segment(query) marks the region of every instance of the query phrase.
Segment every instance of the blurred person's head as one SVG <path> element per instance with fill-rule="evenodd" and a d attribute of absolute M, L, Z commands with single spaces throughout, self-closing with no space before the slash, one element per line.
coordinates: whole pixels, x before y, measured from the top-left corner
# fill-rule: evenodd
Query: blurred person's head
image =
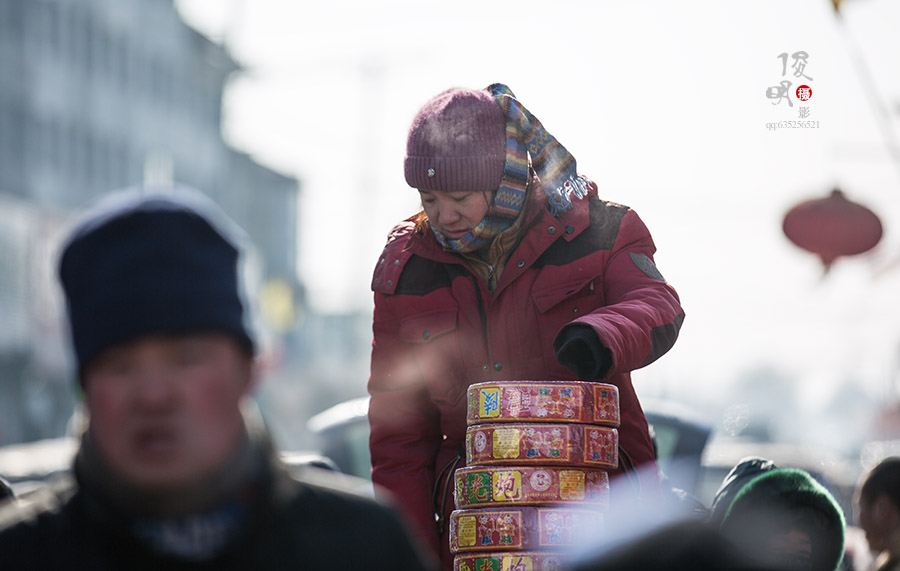
<path fill-rule="evenodd" d="M 876 553 L 892 548 L 891 540 L 897 541 L 900 531 L 900 457 L 891 457 L 883 460 L 865 475 L 857 491 L 857 508 L 860 527 L 864 530 L 870 549 Z"/>
<path fill-rule="evenodd" d="M 60 265 L 60 276 L 66 298 L 70 327 L 89 421 L 86 436 L 100 461 L 125 485 L 150 494 L 170 494 L 200 487 L 224 468 L 247 440 L 240 404 L 254 382 L 253 343 L 242 297 L 238 269 L 239 249 L 225 221 L 210 201 L 195 193 L 182 189 L 168 194 L 122 194 L 107 199 L 78 225 L 64 245 Z"/>
<path fill-rule="evenodd" d="M 832 571 L 841 562 L 844 540 L 844 519 L 842 511 L 831 494 L 805 471 L 796 469 L 772 468 L 761 471 L 741 484 L 727 508 L 719 526 L 725 536 L 760 563 L 778 569 L 794 569 L 816 571 Z"/>

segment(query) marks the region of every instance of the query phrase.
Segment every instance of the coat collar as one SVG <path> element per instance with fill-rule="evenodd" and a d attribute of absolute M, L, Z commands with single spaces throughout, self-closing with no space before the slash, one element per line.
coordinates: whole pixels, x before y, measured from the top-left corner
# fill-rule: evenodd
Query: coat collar
<path fill-rule="evenodd" d="M 590 224 L 589 198 L 598 196 L 596 184 L 591 181 L 589 195 L 572 200 L 573 208 L 562 213 L 558 219 L 551 214 L 539 183 L 535 178 L 536 184 L 530 195 L 526 213 L 526 219 L 522 229 L 523 236 L 507 262 L 500 281 L 494 292 L 495 297 L 503 287 L 514 280 L 533 264 L 543 252 L 558 239 L 570 241 L 586 230 Z M 428 226 L 417 227 L 413 216 L 395 227 L 388 236 L 388 242 L 377 263 L 371 285 L 374 292 L 392 295 L 405 265 L 414 254 L 441 263 L 466 265 L 464 258 L 457 254 L 443 249 Z"/>

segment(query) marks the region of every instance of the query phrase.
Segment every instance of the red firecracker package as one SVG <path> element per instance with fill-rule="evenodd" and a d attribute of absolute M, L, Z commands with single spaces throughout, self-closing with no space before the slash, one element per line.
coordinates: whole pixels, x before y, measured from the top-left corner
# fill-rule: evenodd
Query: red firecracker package
<path fill-rule="evenodd" d="M 562 571 L 567 560 L 562 553 L 521 551 L 519 552 L 498 552 L 466 553 L 455 556 L 454 561 L 454 571 Z"/>
<path fill-rule="evenodd" d="M 525 422 L 568 422 L 618 427 L 620 420 L 618 390 L 614 385 L 579 381 L 491 381 L 470 385 L 467 394 L 467 421 L 469 425 L 487 423 L 512 421 Z"/>
<path fill-rule="evenodd" d="M 538 550 L 575 547 L 582 543 L 592 534 L 598 533 L 603 514 L 595 509 L 551 506 L 547 507 L 511 506 L 502 508 L 456 510 L 451 514 L 449 532 L 450 548 L 452 553 L 483 551 L 503 551 Z"/>
<path fill-rule="evenodd" d="M 609 480 L 607 472 L 601 469 L 577 467 L 523 466 L 468 466 L 455 471 L 455 507 L 459 509 L 485 507 L 497 507 L 509 505 L 586 504 L 590 507 L 605 509 L 609 504 Z"/>
<path fill-rule="evenodd" d="M 497 423 L 469 426 L 466 435 L 466 457 L 468 465 L 560 465 L 615 469 L 618 464 L 618 434 L 615 428 L 594 425 L 549 423 Z"/>

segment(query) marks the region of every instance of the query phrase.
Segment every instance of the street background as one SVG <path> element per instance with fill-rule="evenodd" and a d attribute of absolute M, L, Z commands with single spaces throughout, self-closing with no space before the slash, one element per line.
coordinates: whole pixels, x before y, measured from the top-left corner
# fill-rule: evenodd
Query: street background
<path fill-rule="evenodd" d="M 0 230 L 0 446 L 71 436 L 72 416 L 80 404 L 54 271 L 59 238 L 69 221 L 93 200 L 118 187 L 176 181 L 207 191 L 253 238 L 248 279 L 258 297 L 265 369 L 256 399 L 282 449 L 301 451 L 319 447 L 307 420 L 334 404 L 365 395 L 371 337 L 371 274 L 390 227 L 418 210 L 417 193 L 404 182 L 402 164 L 408 125 L 421 105 L 443 89 L 505 83 L 577 159 L 580 171 L 598 183 L 601 197 L 634 207 L 654 235 L 657 266 L 681 296 L 687 319 L 671 353 L 632 376 L 641 401 L 655 410 L 674 409 L 713 428 L 714 440 L 704 461 L 728 468 L 741 452 L 792 458 L 826 471 L 839 468 L 843 485 L 884 454 L 900 453 L 900 103 L 900 3 L 886 0 L 817 0 L 692 1 L 524 0 L 519 2 L 415 0 L 171 0 L 0 0 Z M 826 197 L 835 187 L 879 216 L 885 233 L 876 248 L 863 255 L 838 259 L 826 274 L 817 256 L 795 247 L 781 231 L 785 213 L 800 201 Z M 807 102 L 795 97 L 800 84 L 812 89 Z"/>
<path fill-rule="evenodd" d="M 900 19 L 900 4 L 882 0 L 844 1 L 839 18 L 830 1 L 811 0 L 743 2 L 687 1 L 456 2 L 425 1 L 327 2 L 181 0 L 177 3 L 187 20 L 226 44 L 243 66 L 226 93 L 223 130 L 227 138 L 264 161 L 303 179 L 299 266 L 313 305 L 339 310 L 371 307 L 370 272 L 390 227 L 417 209 L 416 193 L 404 183 L 402 169 L 406 129 L 421 103 L 448 86 L 480 87 L 502 81 L 578 159 L 579 170 L 599 182 L 601 196 L 634 207 L 649 226 L 658 247 L 657 264 L 682 297 L 687 316 L 678 344 L 665 358 L 634 375 L 639 393 L 646 397 L 724 404 L 723 412 L 741 410 L 749 392 L 786 436 L 824 440 L 823 445 L 857 438 L 877 410 L 847 422 L 859 393 L 879 404 L 894 400 L 900 378 L 900 157 L 896 156 L 900 83 L 900 40 L 892 30 Z M 784 213 L 800 200 L 824 197 L 834 186 L 879 214 L 885 229 L 881 244 L 867 256 L 840 259 L 826 276 L 816 257 L 793 246 L 780 231 Z M 769 130 L 767 123 L 800 119 L 798 105 L 766 98 L 767 89 L 785 79 L 810 85 L 813 95 L 805 105 L 817 128 Z M 807 53 L 806 79 L 794 77 L 789 56 L 785 75 L 781 54 Z M 809 423 L 816 419 L 830 422 L 814 430 Z"/>

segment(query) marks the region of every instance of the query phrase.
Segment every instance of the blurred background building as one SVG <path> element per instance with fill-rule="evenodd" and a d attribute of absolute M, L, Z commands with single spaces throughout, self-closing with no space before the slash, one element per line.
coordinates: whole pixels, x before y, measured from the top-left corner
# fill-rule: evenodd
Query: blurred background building
<path fill-rule="evenodd" d="M 69 216 L 107 192 L 129 186 L 163 184 L 174 180 L 208 193 L 248 233 L 254 245 L 252 279 L 259 287 L 262 323 L 270 338 L 270 350 L 280 354 L 269 374 L 295 378 L 299 363 L 285 347 L 309 333 L 299 330 L 304 299 L 297 269 L 299 180 L 266 167 L 224 142 L 221 131 L 223 89 L 238 66 L 225 50 L 183 22 L 171 0 L 0 0 L 0 293 L 0 445 L 62 435 L 76 401 L 61 305 L 54 274 L 55 248 Z"/>

